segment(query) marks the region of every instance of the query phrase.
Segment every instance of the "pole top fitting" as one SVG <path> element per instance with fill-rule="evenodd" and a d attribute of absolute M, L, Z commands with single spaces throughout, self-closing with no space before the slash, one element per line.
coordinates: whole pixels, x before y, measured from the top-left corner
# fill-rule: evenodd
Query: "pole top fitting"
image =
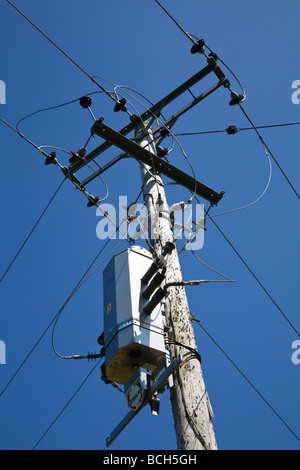
<path fill-rule="evenodd" d="M 231 99 L 229 103 L 230 106 L 233 106 L 240 103 L 241 102 L 245 100 L 245 98 L 244 94 L 239 94 L 235 92 L 231 92 Z"/>
<path fill-rule="evenodd" d="M 204 53 L 204 49 L 203 47 L 205 44 L 205 40 L 203 39 L 201 39 L 194 43 L 190 51 L 191 54 L 194 54 L 198 52 L 202 54 Z"/>
<path fill-rule="evenodd" d="M 92 103 L 92 101 L 90 97 L 88 96 L 85 96 L 81 97 L 79 102 L 82 107 L 86 109 L 90 107 Z"/>
<path fill-rule="evenodd" d="M 121 99 L 117 102 L 116 103 L 114 107 L 114 112 L 123 111 L 123 112 L 127 111 L 126 103 L 126 99 L 124 98 Z"/>
<path fill-rule="evenodd" d="M 54 151 L 55 152 L 51 152 L 46 158 L 44 162 L 45 165 L 53 164 L 57 164 L 56 156 L 56 152 Z"/>

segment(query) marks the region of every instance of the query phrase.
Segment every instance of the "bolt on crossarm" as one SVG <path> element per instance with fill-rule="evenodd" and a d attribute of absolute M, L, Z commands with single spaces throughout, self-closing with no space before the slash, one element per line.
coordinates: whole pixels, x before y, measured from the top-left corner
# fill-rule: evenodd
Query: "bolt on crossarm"
<path fill-rule="evenodd" d="M 173 285 L 182 281 L 181 267 L 176 247 L 167 255 L 166 276 L 166 282 L 172 285 L 168 289 L 168 296 L 165 302 L 165 313 L 169 336 L 174 338 L 174 344 L 170 345 L 170 361 L 176 360 L 178 353 L 187 359 L 173 375 L 173 386 L 169 388 L 178 450 L 218 450 L 212 420 L 213 414 L 204 381 L 198 353 L 191 357 L 191 350 L 198 351 L 184 285 Z M 174 244 L 174 240 L 164 188 L 160 174 L 156 172 L 154 168 L 140 162 L 140 164 L 144 201 L 148 210 L 149 242 L 159 256 L 168 242 Z M 139 145 L 156 154 L 156 150 L 153 144 L 153 135 L 151 129 L 145 124 L 136 128 L 135 137 Z M 188 354 L 186 349 L 183 345 L 188 347 Z"/>

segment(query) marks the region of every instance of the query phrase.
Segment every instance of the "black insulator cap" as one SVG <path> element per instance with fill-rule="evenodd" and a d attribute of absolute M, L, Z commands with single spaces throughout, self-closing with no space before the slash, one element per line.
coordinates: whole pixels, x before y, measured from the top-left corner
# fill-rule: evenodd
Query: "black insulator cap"
<path fill-rule="evenodd" d="M 87 162 L 85 161 L 87 161 L 85 157 L 81 155 L 80 154 L 80 153 L 73 151 L 71 151 L 72 156 L 69 160 L 70 164 L 71 163 L 74 161 L 78 161 L 79 160 Z"/>
<path fill-rule="evenodd" d="M 141 281 L 143 284 L 147 284 L 152 278 L 157 271 L 158 271 L 159 267 L 157 263 L 155 262 L 153 262 L 150 267 L 144 275 L 141 280 Z"/>
<path fill-rule="evenodd" d="M 238 130 L 236 126 L 230 126 L 226 129 L 227 133 L 227 134 L 232 135 L 237 133 L 238 131 Z"/>
<path fill-rule="evenodd" d="M 104 341 L 104 332 L 102 332 L 102 334 L 98 337 L 97 341 L 99 345 L 103 346 L 105 344 Z"/>
<path fill-rule="evenodd" d="M 155 275 L 150 284 L 142 293 L 142 296 L 147 299 L 149 299 L 155 290 L 158 288 L 165 278 L 165 269 L 163 272 L 159 272 Z"/>
<path fill-rule="evenodd" d="M 165 127 L 166 128 L 161 129 L 160 134 L 161 136 L 165 138 L 166 137 L 170 135 L 169 129 Z"/>
<path fill-rule="evenodd" d="M 143 313 L 150 315 L 151 313 L 156 307 L 168 294 L 168 293 L 165 289 L 161 288 L 159 288 L 155 293 L 148 303 L 147 303 L 143 309 Z"/>
<path fill-rule="evenodd" d="M 236 92 L 232 92 L 231 95 L 231 99 L 229 103 L 230 107 L 231 106 L 238 104 L 245 99 L 245 96 L 242 94 L 237 94 Z"/>
<path fill-rule="evenodd" d="M 54 164 L 56 163 L 56 152 L 53 152 L 51 153 L 47 156 L 45 161 L 44 163 L 45 165 Z"/>
<path fill-rule="evenodd" d="M 166 265 L 166 261 L 164 259 L 165 256 L 170 253 L 175 249 L 175 244 L 169 241 L 167 241 L 163 249 L 162 254 L 158 259 L 153 262 L 148 270 L 144 275 L 141 280 L 142 284 L 147 284 L 158 270 L 159 269 L 164 269 Z"/>
<path fill-rule="evenodd" d="M 133 123 L 139 122 L 139 116 L 135 114 L 131 114 L 129 117 L 130 121 Z"/>
<path fill-rule="evenodd" d="M 208 57 L 210 57 L 214 59 L 216 62 L 218 59 L 218 57 L 216 53 L 212 52 L 208 54 Z"/>
<path fill-rule="evenodd" d="M 103 380 L 106 384 L 110 384 L 111 382 L 111 381 L 107 379 L 106 374 L 106 367 L 105 363 L 103 363 L 100 368 L 101 372 L 101 380 Z"/>
<path fill-rule="evenodd" d="M 175 248 L 175 244 L 171 242 L 167 241 L 165 246 L 163 250 L 162 255 L 163 257 L 172 252 Z"/>
<path fill-rule="evenodd" d="M 200 39 L 194 44 L 193 45 L 190 51 L 192 55 L 198 52 L 200 53 L 204 53 L 204 51 L 203 47 L 205 44 L 205 43 L 204 39 Z"/>
<path fill-rule="evenodd" d="M 116 112 L 121 111 L 119 110 L 125 111 L 126 105 L 126 100 L 127 99 L 123 98 L 115 104 L 114 111 Z"/>
<path fill-rule="evenodd" d="M 81 106 L 86 109 L 87 108 L 91 106 L 92 102 L 91 98 L 88 96 L 84 96 L 80 98 L 80 102 L 79 100 Z"/>
<path fill-rule="evenodd" d="M 91 207 L 95 205 L 99 202 L 100 198 L 99 196 L 94 196 L 96 197 L 91 196 L 90 198 L 93 200 L 89 200 L 88 204 L 87 202 L 87 207 Z"/>
<path fill-rule="evenodd" d="M 157 156 L 161 158 L 162 158 L 168 154 L 169 153 L 169 149 L 168 148 L 164 148 L 158 147 L 157 150 Z"/>

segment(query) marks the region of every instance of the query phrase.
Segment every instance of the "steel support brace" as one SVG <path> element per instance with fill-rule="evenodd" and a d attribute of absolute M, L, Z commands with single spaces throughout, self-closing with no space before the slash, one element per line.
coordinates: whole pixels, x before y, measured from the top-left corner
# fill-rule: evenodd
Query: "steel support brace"
<path fill-rule="evenodd" d="M 103 123 L 102 121 L 96 121 L 91 130 L 97 135 L 116 146 L 138 160 L 138 161 L 150 166 L 156 171 L 163 174 L 177 183 L 187 188 L 192 192 L 214 204 L 217 204 L 223 196 L 223 193 L 219 193 L 201 183 L 194 178 L 185 173 L 159 157 L 145 148 L 143 148 L 139 145 Z"/>
<path fill-rule="evenodd" d="M 174 116 L 168 121 L 176 121 L 182 114 L 190 109 L 215 90 L 221 86 L 228 86 L 230 83 L 217 64 L 214 58 L 210 57 L 208 60 L 208 65 L 202 69 L 162 99 L 159 101 L 137 118 L 137 121 L 134 120 L 118 132 L 123 135 L 125 135 L 134 130 L 137 124 L 154 116 L 159 116 L 163 108 L 165 107 L 175 100 L 185 92 L 211 73 L 215 74 L 219 80 L 217 84 L 209 89 L 208 92 L 205 92 L 193 101 L 192 103 L 176 114 L 176 119 Z M 94 160 L 99 155 L 108 149 L 112 144 L 106 141 L 95 149 L 85 157 L 87 162 Z M 69 169 L 69 173 L 75 173 L 86 164 L 83 162 L 75 162 Z"/>
<path fill-rule="evenodd" d="M 147 392 L 145 399 L 142 405 L 135 411 L 129 411 L 123 419 L 117 426 L 106 440 L 106 447 L 109 447 L 122 431 L 131 421 L 139 412 L 151 399 L 154 393 L 164 388 L 168 378 L 180 364 L 182 361 L 182 357 L 180 354 L 178 360 L 171 363 L 160 375 L 157 379 L 152 385 Z"/>

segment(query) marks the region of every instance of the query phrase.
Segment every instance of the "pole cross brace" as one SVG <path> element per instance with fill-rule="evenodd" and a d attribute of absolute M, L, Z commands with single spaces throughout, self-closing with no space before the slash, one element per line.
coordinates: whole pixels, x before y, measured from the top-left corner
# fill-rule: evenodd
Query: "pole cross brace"
<path fill-rule="evenodd" d="M 119 423 L 106 440 L 106 447 L 109 447 L 122 431 L 131 421 L 138 413 L 144 406 L 148 404 L 155 392 L 159 392 L 163 390 L 163 389 L 166 384 L 168 378 L 180 364 L 182 361 L 182 357 L 183 356 L 179 355 L 178 360 L 171 363 L 160 375 L 153 383 L 147 392 L 143 403 L 136 411 L 130 410 L 127 414 L 120 423 Z"/>
<path fill-rule="evenodd" d="M 217 64 L 215 59 L 212 57 L 207 57 L 208 65 L 187 80 L 155 104 L 149 109 L 144 112 L 141 116 L 134 119 L 118 132 L 121 134 L 126 135 L 135 129 L 137 124 L 155 116 L 159 116 L 163 109 L 200 81 L 212 73 L 218 78 L 218 82 L 192 101 L 192 102 L 176 113 L 165 122 L 164 125 L 154 131 L 154 134 L 166 126 L 171 127 L 177 120 L 182 115 L 207 97 L 212 93 L 222 86 L 229 88 L 230 84 L 227 78 Z M 87 162 L 90 162 L 108 149 L 112 144 L 106 141 L 98 147 L 85 157 Z M 86 162 L 80 161 L 72 163 L 69 169 L 70 173 L 75 173 L 83 167 L 85 166 Z"/>
<path fill-rule="evenodd" d="M 97 120 L 92 127 L 92 132 L 121 149 L 139 161 L 153 168 L 153 170 L 163 174 L 188 189 L 192 192 L 205 199 L 212 204 L 217 204 L 223 196 L 223 192 L 219 193 L 201 183 L 194 178 L 185 173 L 159 157 L 155 154 L 144 148 L 108 126 L 104 124 L 102 120 Z"/>

